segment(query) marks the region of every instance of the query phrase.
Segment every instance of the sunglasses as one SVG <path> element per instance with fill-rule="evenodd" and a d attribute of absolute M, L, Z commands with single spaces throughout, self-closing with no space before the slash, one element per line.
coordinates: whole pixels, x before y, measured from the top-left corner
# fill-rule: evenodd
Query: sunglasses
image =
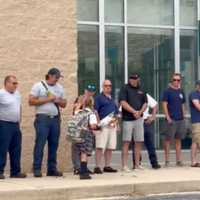
<path fill-rule="evenodd" d="M 104 87 L 112 87 L 112 85 L 104 85 Z"/>
<path fill-rule="evenodd" d="M 174 82 L 180 82 L 182 80 L 180 79 L 173 79 Z"/>
<path fill-rule="evenodd" d="M 130 77 L 130 79 L 136 80 L 140 77 Z"/>

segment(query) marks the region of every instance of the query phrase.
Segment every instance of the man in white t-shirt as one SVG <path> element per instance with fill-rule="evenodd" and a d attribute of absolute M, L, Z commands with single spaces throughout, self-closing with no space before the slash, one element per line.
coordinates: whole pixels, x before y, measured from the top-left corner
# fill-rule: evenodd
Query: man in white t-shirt
<path fill-rule="evenodd" d="M 34 151 L 33 168 L 33 172 L 35 177 L 42 177 L 41 168 L 43 157 L 43 153 L 46 142 L 48 141 L 48 157 L 47 172 L 47 176 L 62 176 L 62 172 L 57 171 L 57 150 L 59 141 L 60 131 L 60 107 L 65 108 L 67 103 L 64 95 L 64 91 L 62 86 L 57 82 L 61 76 L 60 71 L 56 68 L 51 68 L 48 72 L 46 76 L 46 81 L 41 81 L 37 83 L 32 87 L 29 98 L 29 103 L 31 106 L 35 106 L 36 113 L 36 117 L 34 123 L 36 133 L 36 137 Z"/>
<path fill-rule="evenodd" d="M 155 120 L 156 119 L 157 105 L 158 104 L 156 100 L 148 94 L 147 95 L 147 107 L 144 113 L 143 112 L 144 126 L 144 143 L 146 148 L 148 152 L 150 162 L 153 169 L 157 169 L 161 168 L 160 164 L 158 162 L 155 147 L 154 142 L 154 138 L 153 123 Z M 134 152 L 133 154 L 133 167 L 134 165 L 135 160 L 134 157 Z"/>
<path fill-rule="evenodd" d="M 6 165 L 7 154 L 9 151 L 10 159 L 10 177 L 13 178 L 25 178 L 27 174 L 21 173 L 20 159 L 21 161 L 21 150 L 22 136 L 20 128 L 21 114 L 21 96 L 18 90 L 17 89 L 18 82 L 16 77 L 12 75 L 10 75 L 5 78 L 4 83 L 4 88 L 0 90 L 0 179 L 4 179 L 5 178 L 4 173 L 4 169 Z"/>

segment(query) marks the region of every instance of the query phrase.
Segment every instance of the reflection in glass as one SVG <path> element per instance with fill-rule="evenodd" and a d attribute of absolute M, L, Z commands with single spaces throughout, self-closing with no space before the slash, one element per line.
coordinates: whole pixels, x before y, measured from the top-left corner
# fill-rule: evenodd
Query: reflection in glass
<path fill-rule="evenodd" d="M 85 86 L 89 83 L 94 83 L 97 87 L 98 89 L 99 85 L 99 47 L 98 43 L 99 39 L 98 28 L 97 26 L 83 25 L 79 25 L 78 28 L 78 76 L 79 94 L 83 93 Z"/>
<path fill-rule="evenodd" d="M 180 37 L 180 65 L 181 73 L 183 77 L 183 80 L 182 84 L 187 97 L 189 93 L 190 93 L 190 91 L 194 89 L 194 83 L 197 78 L 197 36 L 197 32 L 192 30 L 181 30 Z"/>
<path fill-rule="evenodd" d="M 105 50 L 106 58 L 105 56 L 106 74 L 106 78 L 110 79 L 112 81 L 113 89 L 113 94 L 116 100 L 117 100 L 118 93 L 121 87 L 124 82 L 124 38 L 123 29 L 124 28 L 120 27 L 107 26 L 105 30 Z"/>
<path fill-rule="evenodd" d="M 141 76 L 141 84 L 144 90 L 154 97 L 158 102 L 160 99 L 163 91 L 168 85 L 169 80 L 171 75 L 174 70 L 174 38 L 172 30 L 154 29 L 129 28 L 128 29 L 128 73 L 138 72 Z M 163 110 L 159 109 L 160 113 Z"/>
<path fill-rule="evenodd" d="M 196 26 L 197 24 L 197 0 L 180 0 L 180 25 L 185 26 Z"/>
<path fill-rule="evenodd" d="M 173 25 L 174 23 L 174 13 L 173 15 L 174 9 L 174 4 L 173 0 L 128 0 L 128 5 L 127 7 L 128 11 L 127 15 L 128 21 L 128 23 L 137 24 L 160 25 Z"/>
<path fill-rule="evenodd" d="M 78 20 L 81 21 L 98 21 L 98 7 L 99 9 L 98 2 L 100 1 L 96 0 L 77 0 L 77 4 Z"/>
<path fill-rule="evenodd" d="M 123 0 L 106 0 L 105 3 L 105 22 L 116 22 L 118 23 L 123 22 Z"/>

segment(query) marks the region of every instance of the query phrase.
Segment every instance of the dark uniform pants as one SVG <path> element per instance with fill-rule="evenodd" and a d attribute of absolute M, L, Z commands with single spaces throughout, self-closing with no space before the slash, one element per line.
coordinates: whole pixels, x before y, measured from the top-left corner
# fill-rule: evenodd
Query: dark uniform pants
<path fill-rule="evenodd" d="M 156 152 L 154 143 L 154 139 L 153 124 L 145 124 L 144 122 L 144 144 L 148 152 L 149 159 L 152 166 L 153 166 L 158 164 Z M 134 145 L 133 148 L 133 163 L 135 159 L 134 154 Z"/>
<path fill-rule="evenodd" d="M 20 165 L 21 155 L 21 149 L 22 137 L 20 129 L 19 123 L 10 122 L 2 121 L 0 119 L 0 173 L 3 174 L 5 166 L 6 166 L 7 154 L 9 151 L 10 161 L 10 173 L 11 175 L 15 175 L 21 171 Z"/>
<path fill-rule="evenodd" d="M 47 141 L 48 141 L 48 160 L 47 169 L 49 172 L 57 170 L 57 152 L 59 140 L 60 132 L 60 120 L 58 116 L 53 118 L 52 118 L 46 115 L 40 114 L 38 116 L 37 114 L 34 124 L 36 135 L 34 151 L 33 170 L 41 170 L 41 168 L 43 157 L 44 148 Z"/>

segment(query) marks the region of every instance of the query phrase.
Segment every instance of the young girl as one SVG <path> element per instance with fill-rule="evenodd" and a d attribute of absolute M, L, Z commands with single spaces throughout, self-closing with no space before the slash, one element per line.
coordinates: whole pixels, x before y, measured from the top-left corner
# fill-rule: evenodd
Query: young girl
<path fill-rule="evenodd" d="M 80 174 L 80 179 L 91 179 L 91 177 L 88 171 L 87 164 L 88 155 L 89 156 L 91 156 L 93 148 L 93 130 L 96 130 L 98 126 L 96 125 L 98 124 L 97 120 L 96 115 L 93 109 L 94 102 L 92 98 L 88 98 L 84 103 L 84 108 L 78 112 L 88 112 L 88 114 L 84 121 L 85 121 L 85 127 L 81 132 L 81 137 L 83 140 L 83 142 L 75 144 L 78 149 L 80 153 L 80 171 L 79 176 Z"/>

